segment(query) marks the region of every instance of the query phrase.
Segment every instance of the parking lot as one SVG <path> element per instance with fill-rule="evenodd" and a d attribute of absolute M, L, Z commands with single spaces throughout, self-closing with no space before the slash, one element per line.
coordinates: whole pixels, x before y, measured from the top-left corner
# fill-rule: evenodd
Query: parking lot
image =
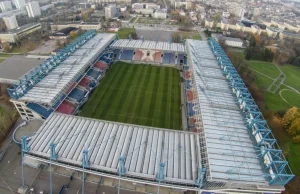
<path fill-rule="evenodd" d="M 35 55 L 50 55 L 53 50 L 54 52 L 55 48 L 55 40 L 50 40 L 46 41 L 43 41 L 37 48 L 32 51 L 28 52 L 28 54 Z"/>

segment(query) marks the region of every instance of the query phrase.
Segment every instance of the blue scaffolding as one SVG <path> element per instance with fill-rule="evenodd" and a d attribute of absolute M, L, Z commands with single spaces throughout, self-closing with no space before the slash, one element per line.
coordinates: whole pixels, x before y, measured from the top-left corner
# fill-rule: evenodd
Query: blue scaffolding
<path fill-rule="evenodd" d="M 236 70 L 223 50 L 214 38 L 209 38 L 208 42 L 213 52 L 216 56 L 219 64 L 230 85 L 233 92 L 237 99 L 237 103 L 243 113 L 247 127 L 249 133 L 252 141 L 257 151 L 257 155 L 263 168 L 263 170 L 266 176 L 265 176 L 270 185 L 286 185 L 294 176 L 278 144 L 255 102 Z"/>

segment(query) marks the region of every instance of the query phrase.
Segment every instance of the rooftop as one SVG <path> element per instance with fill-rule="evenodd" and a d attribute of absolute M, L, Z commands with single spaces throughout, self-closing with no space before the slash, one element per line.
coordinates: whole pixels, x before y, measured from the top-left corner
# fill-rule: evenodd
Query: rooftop
<path fill-rule="evenodd" d="M 222 72 L 214 55 L 206 41 L 188 41 L 188 48 L 191 58 L 195 83 L 196 91 L 198 95 L 199 105 L 197 110 L 202 116 L 202 121 L 205 134 L 209 169 L 208 177 L 208 181 L 226 181 L 231 180 L 249 183 L 250 182 L 260 184 L 269 185 L 265 178 L 263 170 L 257 157 L 255 148 L 251 140 L 244 122 L 244 118 L 240 113 L 239 107 L 236 104 L 236 100 L 232 94 L 231 89 Z"/>
<path fill-rule="evenodd" d="M 200 160 L 199 134 L 194 133 L 156 128 L 98 120 L 57 113 L 53 113 L 44 123 L 28 142 L 30 149 L 28 154 L 46 158 L 50 158 L 50 151 L 49 147 L 52 142 L 56 145 L 55 150 L 58 155 L 58 163 L 68 164 L 73 166 L 82 166 L 83 150 L 88 148 L 88 157 L 90 164 L 90 170 L 92 170 L 104 173 L 103 176 L 117 176 L 119 161 L 121 157 L 125 158 L 126 175 L 121 177 L 150 181 L 154 184 L 159 184 L 156 180 L 156 176 L 159 171 L 160 163 L 165 162 L 165 182 L 176 187 L 176 185 L 185 185 L 194 189 L 195 183 L 198 176 L 198 169 L 201 165 Z"/>
<path fill-rule="evenodd" d="M 7 31 L 8 32 L 3 32 L 0 34 L 14 34 L 22 31 L 32 27 L 39 26 L 40 26 L 40 23 L 29 23 L 31 24 L 26 24 L 17 28 L 12 29 Z"/>
<path fill-rule="evenodd" d="M 173 52 L 185 52 L 185 45 L 180 43 L 173 43 L 157 41 L 139 40 L 120 39 L 120 40 L 115 41 L 111 46 L 112 48 L 127 49 L 144 49 L 159 50 Z"/>
<path fill-rule="evenodd" d="M 59 96 L 64 93 L 63 91 L 67 89 L 69 84 L 71 84 L 78 75 L 90 64 L 109 43 L 115 36 L 115 34 L 96 34 L 93 38 L 80 47 L 58 66 L 46 75 L 41 81 L 36 84 L 25 94 L 19 100 L 40 103 L 49 105 L 53 105 L 56 101 Z"/>

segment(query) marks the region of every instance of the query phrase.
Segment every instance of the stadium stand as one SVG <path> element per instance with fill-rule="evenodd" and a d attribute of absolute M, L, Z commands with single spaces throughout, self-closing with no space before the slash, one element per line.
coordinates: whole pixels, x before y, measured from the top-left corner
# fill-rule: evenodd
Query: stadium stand
<path fill-rule="evenodd" d="M 90 88 L 89 84 L 93 81 L 91 80 L 86 77 L 84 77 L 79 83 L 78 85 L 89 90 Z"/>
<path fill-rule="evenodd" d="M 94 66 L 96 68 L 102 71 L 106 69 L 108 65 L 106 65 L 108 64 L 103 61 L 99 61 L 95 63 Z"/>
<path fill-rule="evenodd" d="M 143 57 L 144 54 L 143 53 L 141 50 L 137 49 L 135 52 L 135 54 L 133 60 L 140 61 Z"/>
<path fill-rule="evenodd" d="M 191 81 L 187 80 L 185 81 L 186 85 L 186 89 L 190 89 L 191 87 Z"/>
<path fill-rule="evenodd" d="M 163 63 L 168 64 L 175 64 L 175 54 L 173 53 L 164 53 L 163 59 Z"/>
<path fill-rule="evenodd" d="M 188 115 L 189 117 L 193 117 L 195 114 L 195 112 L 193 108 L 194 108 L 194 104 L 193 103 L 189 103 L 187 104 L 188 106 L 187 105 L 188 111 Z"/>
<path fill-rule="evenodd" d="M 54 104 L 53 108 L 56 109 L 65 98 L 66 96 L 67 95 L 63 94 L 58 101 Z"/>
<path fill-rule="evenodd" d="M 169 58 L 169 64 L 175 64 L 175 54 L 174 53 L 170 53 Z"/>
<path fill-rule="evenodd" d="M 184 55 L 182 54 L 178 54 L 177 61 L 176 65 L 177 64 L 184 64 Z"/>
<path fill-rule="evenodd" d="M 99 80 L 99 79 L 102 74 L 102 72 L 100 71 L 96 71 L 98 70 L 91 68 L 93 69 L 91 69 L 87 72 L 87 76 L 93 78 L 95 80 Z"/>
<path fill-rule="evenodd" d="M 69 94 L 68 98 L 74 99 L 75 100 L 79 103 L 81 102 L 87 93 L 87 91 L 77 88 L 74 88 L 70 94 Z"/>
<path fill-rule="evenodd" d="M 56 111 L 61 113 L 68 114 L 73 114 L 74 110 L 75 112 L 76 106 L 76 105 L 67 100 L 64 100 L 61 104 L 57 109 Z"/>
<path fill-rule="evenodd" d="M 39 104 L 35 103 L 29 102 L 26 106 L 43 117 L 46 118 L 54 111 L 52 108 L 47 108 Z"/>
<path fill-rule="evenodd" d="M 153 54 L 153 56 L 154 62 L 161 63 L 162 61 L 162 56 L 161 58 L 162 52 L 158 52 L 160 51 L 156 52 Z"/>
<path fill-rule="evenodd" d="M 123 51 L 120 57 L 120 60 L 132 60 L 133 56 L 133 50 L 123 50 Z"/>
<path fill-rule="evenodd" d="M 164 53 L 163 58 L 163 63 L 168 64 L 169 64 L 169 53 Z"/>
<path fill-rule="evenodd" d="M 74 81 L 65 93 L 67 95 L 72 91 L 76 84 Z"/>

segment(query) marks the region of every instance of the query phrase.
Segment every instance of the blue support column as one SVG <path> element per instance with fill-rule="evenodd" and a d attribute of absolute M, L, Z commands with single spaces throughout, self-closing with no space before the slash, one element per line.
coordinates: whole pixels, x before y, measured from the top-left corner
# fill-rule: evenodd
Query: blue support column
<path fill-rule="evenodd" d="M 50 145 L 50 194 L 52 194 L 52 160 L 57 160 L 58 156 L 58 154 L 56 154 L 55 150 L 56 144 L 52 143 Z"/>
<path fill-rule="evenodd" d="M 200 188 L 202 188 L 203 184 L 204 177 L 206 170 L 205 168 L 198 168 L 198 176 L 196 180 L 195 185 L 196 185 Z"/>
<path fill-rule="evenodd" d="M 23 189 L 25 185 L 24 176 L 24 153 L 28 153 L 30 148 L 28 147 L 27 142 L 27 138 L 26 136 L 22 136 L 21 139 L 21 152 L 22 156 L 21 154 L 22 171 L 22 187 Z"/>
<path fill-rule="evenodd" d="M 84 188 L 85 179 L 86 175 L 85 177 L 85 168 L 90 166 L 89 162 L 88 153 L 88 149 L 85 149 L 83 152 L 83 156 L 82 169 L 83 167 L 82 176 L 82 194 L 84 194 L 84 190 L 85 186 Z"/>

